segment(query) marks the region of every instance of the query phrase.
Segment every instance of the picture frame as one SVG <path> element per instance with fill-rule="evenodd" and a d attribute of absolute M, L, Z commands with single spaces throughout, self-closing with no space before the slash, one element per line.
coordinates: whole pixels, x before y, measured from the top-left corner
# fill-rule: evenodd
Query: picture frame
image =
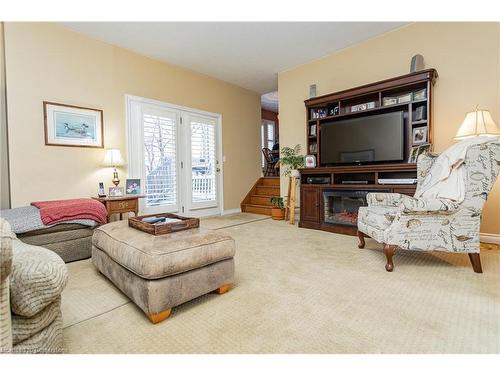
<path fill-rule="evenodd" d="M 141 180 L 139 179 L 126 179 L 126 184 L 125 191 L 127 195 L 139 195 L 141 192 Z"/>
<path fill-rule="evenodd" d="M 398 103 L 406 103 L 412 101 L 412 93 L 406 93 L 408 94 L 399 95 L 397 99 Z"/>
<path fill-rule="evenodd" d="M 315 168 L 316 166 L 316 159 L 315 155 L 306 155 L 305 158 L 305 168 Z"/>
<path fill-rule="evenodd" d="M 104 132 L 103 111 L 98 109 L 45 101 L 43 101 L 45 145 L 50 146 L 78 147 L 97 148 L 104 148 Z"/>
<path fill-rule="evenodd" d="M 327 108 L 319 108 L 318 111 L 319 118 L 322 118 L 327 117 L 328 113 Z"/>
<path fill-rule="evenodd" d="M 424 88 L 423 89 L 415 91 L 413 94 L 413 100 L 422 100 L 426 99 L 427 90 L 428 89 Z"/>
<path fill-rule="evenodd" d="M 412 144 L 414 145 L 418 145 L 427 143 L 427 126 L 423 126 L 419 127 L 413 128 L 412 133 Z"/>
<path fill-rule="evenodd" d="M 109 197 L 120 197 L 124 195 L 124 189 L 125 188 L 116 186 L 117 187 L 109 187 Z"/>
<path fill-rule="evenodd" d="M 415 158 L 415 164 L 418 160 L 419 156 L 430 152 L 432 151 L 432 145 L 430 144 L 426 144 L 418 147 L 417 152 Z"/>
<path fill-rule="evenodd" d="M 416 163 L 416 159 L 418 151 L 419 146 L 416 146 L 411 148 L 410 153 L 408 159 L 408 163 Z"/>
<path fill-rule="evenodd" d="M 316 136 L 317 134 L 317 126 L 316 124 L 313 124 L 310 126 L 310 130 L 309 135 L 312 136 Z"/>
<path fill-rule="evenodd" d="M 383 106 L 387 106 L 397 104 L 398 102 L 398 98 L 396 97 L 385 97 L 381 100 L 383 101 Z"/>

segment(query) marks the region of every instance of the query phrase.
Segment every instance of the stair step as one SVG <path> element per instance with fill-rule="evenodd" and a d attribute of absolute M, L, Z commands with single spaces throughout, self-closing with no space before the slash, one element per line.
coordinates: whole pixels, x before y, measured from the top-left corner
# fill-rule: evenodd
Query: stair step
<path fill-rule="evenodd" d="M 256 195 L 262 195 L 275 196 L 279 196 L 280 194 L 280 187 L 278 186 L 257 186 L 255 190 Z"/>
<path fill-rule="evenodd" d="M 280 185 L 280 178 L 278 177 L 264 177 L 260 179 L 258 186 L 274 186 L 279 187 Z"/>
<path fill-rule="evenodd" d="M 271 206 L 270 200 L 271 196 L 269 195 L 251 195 L 250 198 L 250 204 L 262 205 L 267 206 Z"/>
<path fill-rule="evenodd" d="M 243 204 L 242 207 L 242 211 L 244 212 L 257 213 L 255 214 L 271 215 L 271 206 L 267 206 L 254 204 Z"/>

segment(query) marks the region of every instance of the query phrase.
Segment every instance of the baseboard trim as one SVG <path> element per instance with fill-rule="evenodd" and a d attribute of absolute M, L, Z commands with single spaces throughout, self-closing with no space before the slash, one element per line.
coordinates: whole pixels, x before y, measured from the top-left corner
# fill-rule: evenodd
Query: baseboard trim
<path fill-rule="evenodd" d="M 222 215 L 226 215 L 233 214 L 241 213 L 241 208 L 236 208 L 232 209 L 224 210 L 222 213 Z"/>
<path fill-rule="evenodd" d="M 480 233 L 480 241 L 485 243 L 500 244 L 500 235 L 498 234 L 484 233 Z"/>

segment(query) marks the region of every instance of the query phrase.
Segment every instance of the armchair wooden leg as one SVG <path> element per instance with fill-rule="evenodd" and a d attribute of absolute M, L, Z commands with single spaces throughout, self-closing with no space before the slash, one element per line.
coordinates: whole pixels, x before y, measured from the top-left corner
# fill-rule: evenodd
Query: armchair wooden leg
<path fill-rule="evenodd" d="M 364 237 L 365 237 L 364 233 L 358 230 L 357 233 L 359 240 L 358 248 L 363 249 L 365 246 L 365 242 Z"/>
<path fill-rule="evenodd" d="M 386 255 L 387 261 L 385 268 L 386 268 L 386 271 L 391 272 L 393 271 L 394 267 L 393 261 L 392 258 L 396 250 L 397 246 L 393 245 L 389 245 L 387 243 L 384 247 L 384 254 Z"/>
<path fill-rule="evenodd" d="M 478 273 L 482 273 L 482 269 L 480 257 L 480 253 L 468 253 L 469 258 L 473 268 L 474 272 Z"/>

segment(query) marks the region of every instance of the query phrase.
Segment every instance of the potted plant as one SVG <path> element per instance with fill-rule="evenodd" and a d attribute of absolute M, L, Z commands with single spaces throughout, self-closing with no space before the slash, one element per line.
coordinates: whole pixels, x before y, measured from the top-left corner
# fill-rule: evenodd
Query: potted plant
<path fill-rule="evenodd" d="M 285 211 L 284 202 L 282 197 L 272 197 L 271 196 L 270 201 L 273 206 L 271 210 L 271 215 L 273 220 L 284 220 L 285 215 Z"/>
<path fill-rule="evenodd" d="M 297 169 L 304 167 L 305 160 L 305 156 L 300 154 L 301 149 L 300 144 L 297 144 L 294 148 L 287 147 L 283 147 L 280 152 L 280 167 L 282 167 L 284 171 L 283 173 L 285 177 L 286 176 L 299 177 L 300 175 Z"/>

